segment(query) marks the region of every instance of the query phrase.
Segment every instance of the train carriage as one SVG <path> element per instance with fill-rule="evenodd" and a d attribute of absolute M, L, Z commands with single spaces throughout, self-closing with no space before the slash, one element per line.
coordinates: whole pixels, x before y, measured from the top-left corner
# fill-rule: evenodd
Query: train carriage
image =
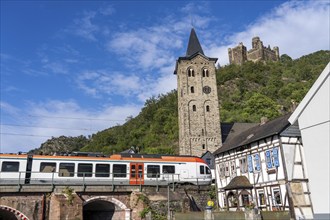
<path fill-rule="evenodd" d="M 27 169 L 27 155 L 0 155 L 0 165 L 1 169 L 0 176 L 0 182 L 3 182 L 5 179 L 7 183 L 19 183 L 21 184 L 25 183 L 26 176 L 26 172 L 20 172 L 22 171 L 26 171 Z"/>
<path fill-rule="evenodd" d="M 9 184 L 19 180 L 21 184 L 88 184 L 111 185 L 166 185 L 174 183 L 181 184 L 208 185 L 212 181 L 210 169 L 204 161 L 198 157 L 186 156 L 148 155 L 137 154 L 123 155 L 113 155 L 109 157 L 66 156 L 26 155 L 20 155 L 0 154 L 1 167 L 0 176 L 0 184 L 6 183 Z"/>

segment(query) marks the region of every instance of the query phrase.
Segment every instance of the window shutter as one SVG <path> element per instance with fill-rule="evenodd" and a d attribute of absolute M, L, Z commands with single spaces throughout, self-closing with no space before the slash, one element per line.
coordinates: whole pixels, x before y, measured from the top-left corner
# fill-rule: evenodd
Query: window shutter
<path fill-rule="evenodd" d="M 268 169 L 272 168 L 271 151 L 270 153 L 270 151 L 266 151 L 265 153 L 266 157 L 267 168 L 270 168 Z"/>
<path fill-rule="evenodd" d="M 251 174 L 253 171 L 253 169 L 252 156 L 250 155 L 247 156 L 248 164 L 248 170 Z"/>
<path fill-rule="evenodd" d="M 255 163 L 256 167 L 256 170 L 259 171 L 261 170 L 260 163 L 260 159 L 259 154 L 255 154 L 255 159 L 256 165 Z"/>
<path fill-rule="evenodd" d="M 279 167 L 280 166 L 279 161 L 278 152 L 278 148 L 274 148 L 273 150 L 273 154 L 274 162 L 275 167 Z"/>

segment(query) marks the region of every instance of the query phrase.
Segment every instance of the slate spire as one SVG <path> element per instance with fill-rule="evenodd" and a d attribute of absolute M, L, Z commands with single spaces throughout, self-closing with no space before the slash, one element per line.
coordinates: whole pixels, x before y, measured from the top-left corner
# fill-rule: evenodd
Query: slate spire
<path fill-rule="evenodd" d="M 193 27 L 191 30 L 188 46 L 186 53 L 186 57 L 189 57 L 197 53 L 202 53 L 200 54 L 204 55 L 204 53 L 198 39 L 195 31 Z"/>

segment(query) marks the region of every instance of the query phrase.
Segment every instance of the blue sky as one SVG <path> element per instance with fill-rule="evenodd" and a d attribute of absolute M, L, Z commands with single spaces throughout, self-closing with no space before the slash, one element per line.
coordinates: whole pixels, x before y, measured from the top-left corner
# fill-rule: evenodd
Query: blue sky
<path fill-rule="evenodd" d="M 126 117 L 138 115 L 146 99 L 176 89 L 176 77 L 173 73 L 177 57 L 185 55 L 189 35 L 192 25 L 196 31 L 205 53 L 208 57 L 217 57 L 221 65 L 228 64 L 227 49 L 242 42 L 250 49 L 252 36 L 260 36 L 265 45 L 279 46 L 281 54 L 287 54 L 294 58 L 323 49 L 329 50 L 330 5 L 328 1 L 168 1 L 1 1 L 1 96 L 0 153 L 26 151 L 37 147 L 51 137 L 66 136 L 89 135 L 118 124 L 124 124 Z"/>

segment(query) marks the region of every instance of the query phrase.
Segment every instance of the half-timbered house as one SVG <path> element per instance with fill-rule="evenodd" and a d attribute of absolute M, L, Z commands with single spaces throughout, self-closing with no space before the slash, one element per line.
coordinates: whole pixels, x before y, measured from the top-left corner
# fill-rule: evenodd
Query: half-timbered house
<path fill-rule="evenodd" d="M 300 131 L 297 123 L 291 125 L 288 120 L 290 115 L 286 115 L 271 121 L 257 125 L 238 134 L 224 142 L 222 147 L 214 152 L 215 158 L 215 163 L 216 181 L 218 190 L 219 206 L 224 209 L 234 211 L 253 207 L 254 205 L 260 210 L 268 211 L 277 210 L 290 211 L 291 218 L 311 218 L 313 213 L 307 174 L 305 167 L 304 153 L 303 148 Z"/>

